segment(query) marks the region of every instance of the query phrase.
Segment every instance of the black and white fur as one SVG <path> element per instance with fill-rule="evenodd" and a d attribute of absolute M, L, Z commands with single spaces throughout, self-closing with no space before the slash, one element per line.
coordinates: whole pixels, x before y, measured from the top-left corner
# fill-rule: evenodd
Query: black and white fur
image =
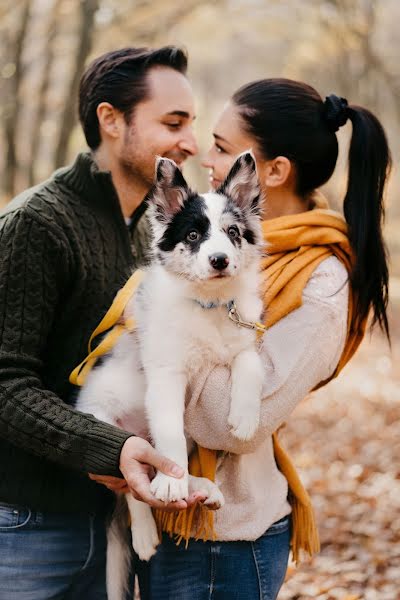
<path fill-rule="evenodd" d="M 166 502 L 186 498 L 190 492 L 200 489 L 207 491 L 206 506 L 219 507 L 225 502 L 219 488 L 209 480 L 188 476 L 188 451 L 184 428 L 185 393 L 189 383 L 200 369 L 221 364 L 230 366 L 232 375 L 231 404 L 229 419 L 233 434 L 241 439 L 251 438 L 258 426 L 263 369 L 256 348 L 255 331 L 239 327 L 228 318 L 227 304 L 234 299 L 241 319 L 252 322 L 260 320 L 262 305 L 259 295 L 259 262 L 262 239 L 259 213 L 260 195 L 254 158 L 249 152 L 238 157 L 225 181 L 217 192 L 200 195 L 190 189 L 175 163 L 162 157 L 157 160 L 155 182 L 148 198 L 148 213 L 153 232 L 154 262 L 147 271 L 143 283 L 126 308 L 125 317 L 134 316 L 138 325 L 135 334 L 125 333 L 119 339 L 111 353 L 89 376 L 78 400 L 77 408 L 110 423 L 116 424 L 144 436 L 148 430 L 157 450 L 184 468 L 187 474 L 180 480 L 158 472 L 151 484 L 151 490 L 157 498 Z M 127 501 L 131 515 L 133 547 L 142 559 L 148 560 L 154 553 L 159 540 L 150 507 L 127 494 Z M 111 526 L 109 537 L 108 566 L 107 577 L 110 600 L 121 600 L 123 592 L 123 554 Z"/>

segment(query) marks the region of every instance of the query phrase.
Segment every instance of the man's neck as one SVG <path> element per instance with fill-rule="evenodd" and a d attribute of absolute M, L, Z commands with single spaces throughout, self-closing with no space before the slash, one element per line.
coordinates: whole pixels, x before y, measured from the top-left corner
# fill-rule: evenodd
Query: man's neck
<path fill-rule="evenodd" d="M 101 171 L 107 171 L 111 172 L 112 180 L 117 193 L 121 208 L 122 213 L 124 217 L 130 217 L 142 202 L 147 193 L 149 188 L 126 173 L 121 167 L 117 160 L 100 148 L 92 155 L 95 161 Z"/>

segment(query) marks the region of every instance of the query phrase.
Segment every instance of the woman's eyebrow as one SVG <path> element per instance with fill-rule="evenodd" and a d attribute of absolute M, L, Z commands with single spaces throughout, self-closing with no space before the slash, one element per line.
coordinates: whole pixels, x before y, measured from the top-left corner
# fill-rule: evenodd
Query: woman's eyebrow
<path fill-rule="evenodd" d="M 231 146 L 233 145 L 227 140 L 221 136 L 215 133 L 213 133 L 213 137 L 218 141 L 221 141 Z"/>

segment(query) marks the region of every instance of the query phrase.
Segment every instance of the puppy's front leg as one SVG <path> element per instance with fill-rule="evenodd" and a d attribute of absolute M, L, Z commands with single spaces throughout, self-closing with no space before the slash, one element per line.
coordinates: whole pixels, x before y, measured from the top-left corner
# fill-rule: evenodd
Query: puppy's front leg
<path fill-rule="evenodd" d="M 260 358 L 256 350 L 248 349 L 239 353 L 235 358 L 232 365 L 232 379 L 231 404 L 228 422 L 232 427 L 232 434 L 242 440 L 248 440 L 253 436 L 259 424 L 260 414 L 261 394 L 263 378 L 263 366 Z"/>
<path fill-rule="evenodd" d="M 183 374 L 171 372 L 164 370 L 151 369 L 147 372 L 148 378 L 148 388 L 145 402 L 150 432 L 157 451 L 171 459 L 185 470 L 185 474 L 180 480 L 159 472 L 151 483 L 151 492 L 159 499 L 166 502 L 179 500 L 188 497 L 188 463 L 187 446 L 184 431 L 184 406 L 186 379 Z"/>
<path fill-rule="evenodd" d="M 155 523 L 150 506 L 136 499 L 129 493 L 125 495 L 126 497 L 131 518 L 132 545 L 139 558 L 147 561 L 155 554 L 157 545 L 159 544 L 159 540 L 156 523 Z"/>

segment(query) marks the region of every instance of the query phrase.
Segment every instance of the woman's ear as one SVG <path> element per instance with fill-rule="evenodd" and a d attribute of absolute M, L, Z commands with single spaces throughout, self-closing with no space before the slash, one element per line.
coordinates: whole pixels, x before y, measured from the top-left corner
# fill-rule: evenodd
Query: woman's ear
<path fill-rule="evenodd" d="M 260 177 L 261 178 L 264 186 L 269 188 L 278 187 L 289 183 L 294 175 L 294 169 L 290 160 L 284 156 L 279 156 L 271 160 L 266 161 L 261 170 Z"/>
<path fill-rule="evenodd" d="M 107 102 L 101 102 L 97 107 L 96 111 L 99 123 L 100 131 L 104 134 L 110 137 L 114 138 L 118 138 L 120 134 L 120 121 L 121 113 L 113 107 L 113 105 Z"/>

